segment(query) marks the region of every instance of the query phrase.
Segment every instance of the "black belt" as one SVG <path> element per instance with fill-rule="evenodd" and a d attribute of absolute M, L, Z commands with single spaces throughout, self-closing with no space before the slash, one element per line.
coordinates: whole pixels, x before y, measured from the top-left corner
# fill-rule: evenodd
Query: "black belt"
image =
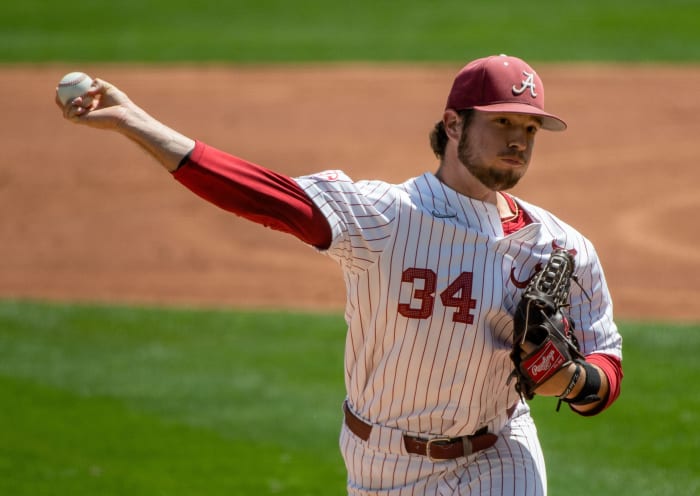
<path fill-rule="evenodd" d="M 456 438 L 440 437 L 432 439 L 426 439 L 405 435 L 403 437 L 405 448 L 408 453 L 416 454 L 428 457 L 432 461 L 447 460 L 470 455 L 491 447 L 497 442 L 499 436 L 488 432 L 487 427 L 482 427 L 475 434 Z M 364 441 L 368 440 L 371 434 L 372 426 L 356 416 L 345 402 L 343 406 L 345 417 L 345 422 L 350 431 Z M 515 407 L 511 407 L 508 411 L 509 418 L 513 414 Z"/>

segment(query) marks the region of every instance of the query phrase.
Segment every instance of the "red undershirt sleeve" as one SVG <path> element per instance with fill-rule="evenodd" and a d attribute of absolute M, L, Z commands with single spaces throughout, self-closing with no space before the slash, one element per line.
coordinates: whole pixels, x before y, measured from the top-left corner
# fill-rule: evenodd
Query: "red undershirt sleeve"
<path fill-rule="evenodd" d="M 304 242 L 321 249 L 329 248 L 332 238 L 330 226 L 320 210 L 293 179 L 223 152 L 201 142 L 197 141 L 189 157 L 173 174 L 174 178 L 193 192 L 216 206 L 252 221 L 273 229 L 292 234 Z"/>

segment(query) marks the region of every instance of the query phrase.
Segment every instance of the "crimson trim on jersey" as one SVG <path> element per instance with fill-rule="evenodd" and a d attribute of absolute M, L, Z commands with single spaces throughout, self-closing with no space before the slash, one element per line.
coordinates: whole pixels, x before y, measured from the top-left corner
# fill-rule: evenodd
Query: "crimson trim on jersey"
<path fill-rule="evenodd" d="M 509 194 L 504 193 L 500 193 L 507 203 L 511 211 L 515 213 L 513 217 L 501 220 L 504 232 L 506 236 L 514 233 L 532 223 L 532 219 L 530 217 L 517 203 Z"/>

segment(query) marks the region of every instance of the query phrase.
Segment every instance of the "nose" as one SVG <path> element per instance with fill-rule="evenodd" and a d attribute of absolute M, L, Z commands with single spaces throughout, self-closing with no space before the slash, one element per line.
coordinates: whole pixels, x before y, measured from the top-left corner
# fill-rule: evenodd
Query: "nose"
<path fill-rule="evenodd" d="M 529 140 L 529 136 L 527 130 L 524 128 L 518 127 L 514 127 L 509 134 L 508 139 L 508 147 L 519 151 L 523 151 L 528 148 Z"/>

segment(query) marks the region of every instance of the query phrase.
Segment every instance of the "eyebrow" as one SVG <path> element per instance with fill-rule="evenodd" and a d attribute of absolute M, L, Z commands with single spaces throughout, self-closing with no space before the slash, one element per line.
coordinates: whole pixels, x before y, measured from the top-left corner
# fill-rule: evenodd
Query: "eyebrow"
<path fill-rule="evenodd" d="M 493 112 L 492 114 L 494 118 L 501 118 L 510 116 L 514 115 L 521 116 L 531 122 L 537 123 L 540 126 L 544 125 L 542 119 L 534 115 L 514 112 Z"/>

